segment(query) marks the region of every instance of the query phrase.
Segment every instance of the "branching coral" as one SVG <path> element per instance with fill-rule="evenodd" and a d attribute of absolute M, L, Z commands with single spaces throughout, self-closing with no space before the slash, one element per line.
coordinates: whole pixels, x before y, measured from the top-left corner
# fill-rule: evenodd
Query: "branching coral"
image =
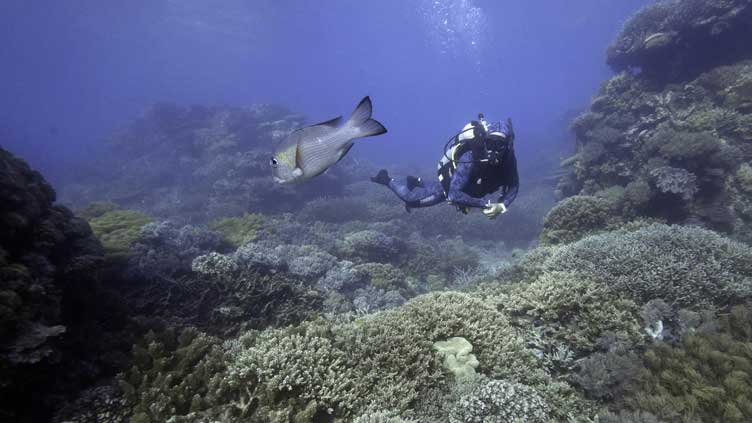
<path fill-rule="evenodd" d="M 265 415 L 280 413 L 293 416 L 315 402 L 319 409 L 327 410 L 337 416 L 357 415 L 372 407 L 402 411 L 412 407 L 423 392 L 447 381 L 444 368 L 433 347 L 434 343 L 454 337 L 462 337 L 472 344 L 482 370 L 494 376 L 535 383 L 545 380 L 532 356 L 503 315 L 483 302 L 461 294 L 436 294 L 416 298 L 402 307 L 333 326 L 308 325 L 297 329 L 282 330 L 263 334 L 254 346 L 243 351 L 230 369 L 231 379 L 242 385 L 245 380 L 261 380 L 264 387 L 256 392 Z M 280 401 L 291 394 L 295 399 Z"/>
<path fill-rule="evenodd" d="M 223 397 L 228 391 L 224 376 L 226 361 L 225 353 L 218 339 L 206 336 L 193 329 L 186 329 L 179 333 L 168 331 L 160 334 L 150 333 L 144 338 L 143 342 L 134 346 L 133 353 L 134 366 L 120 376 L 119 382 L 128 404 L 133 408 L 133 414 L 130 421 L 136 423 L 154 423 L 167 421 L 171 417 L 204 410 L 212 406 L 226 402 Z"/>

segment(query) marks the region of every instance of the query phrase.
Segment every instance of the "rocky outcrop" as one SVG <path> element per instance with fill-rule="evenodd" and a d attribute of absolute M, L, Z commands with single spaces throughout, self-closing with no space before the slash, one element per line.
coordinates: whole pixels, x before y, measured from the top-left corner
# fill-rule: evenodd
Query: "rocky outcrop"
<path fill-rule="evenodd" d="M 0 421 L 23 421 L 44 408 L 44 393 L 49 392 L 53 381 L 57 378 L 56 370 L 70 349 L 81 327 L 73 327 L 83 311 L 78 308 L 85 299 L 79 300 L 78 296 L 90 289 L 93 283 L 92 274 L 101 259 L 102 249 L 86 222 L 76 217 L 67 208 L 54 204 L 56 194 L 41 175 L 5 150 L 0 149 Z"/>
<path fill-rule="evenodd" d="M 633 68 L 639 68 L 652 79 L 667 81 L 693 77 L 703 71 L 719 65 L 732 63 L 742 58 L 752 58 L 752 23 L 752 0 L 673 0 L 659 2 L 643 8 L 629 20 L 617 38 L 607 49 L 607 63 L 617 71 Z"/>
<path fill-rule="evenodd" d="M 609 63 L 619 69 L 632 66 L 643 68 L 641 73 L 625 71 L 606 82 L 592 101 L 590 109 L 574 121 L 573 126 L 577 141 L 576 155 L 565 163 L 572 171 L 559 183 L 558 194 L 563 197 L 577 194 L 598 196 L 609 201 L 616 213 L 628 218 L 645 217 L 676 223 L 700 225 L 732 234 L 739 239 L 752 240 L 752 205 L 749 200 L 752 151 L 752 61 L 745 60 L 748 53 L 737 48 L 739 31 L 752 31 L 752 3 L 748 1 L 699 2 L 694 0 L 684 0 L 648 6 L 633 17 L 609 50 Z M 709 44 L 724 54 L 723 60 L 717 60 L 705 54 Z M 691 56 L 692 63 L 683 60 Z"/>

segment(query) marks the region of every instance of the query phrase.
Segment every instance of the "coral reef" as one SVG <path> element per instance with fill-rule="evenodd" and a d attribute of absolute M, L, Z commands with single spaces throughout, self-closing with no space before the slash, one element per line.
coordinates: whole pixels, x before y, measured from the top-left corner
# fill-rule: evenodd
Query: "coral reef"
<path fill-rule="evenodd" d="M 597 197 L 580 195 L 567 198 L 560 202 L 546 215 L 540 240 L 544 244 L 551 244 L 568 243 L 599 231 L 605 230 L 615 220 L 612 214 L 611 205 L 607 200 Z"/>
<path fill-rule="evenodd" d="M 221 233 L 230 244 L 236 248 L 241 246 L 256 239 L 258 235 L 257 234 L 264 226 L 264 220 L 262 216 L 258 214 L 253 214 L 247 213 L 242 216 L 234 217 L 228 217 L 217 220 L 209 224 L 210 229 Z"/>
<path fill-rule="evenodd" d="M 294 416 L 312 407 L 336 416 L 359 415 L 367 406 L 406 412 L 425 391 L 450 380 L 444 376 L 445 369 L 433 347 L 434 343 L 461 336 L 472 344 L 483 369 L 494 377 L 506 377 L 539 384 L 544 376 L 536 372 L 537 365 L 533 356 L 524 346 L 501 314 L 482 302 L 461 294 L 452 293 L 418 297 L 402 307 L 342 324 L 328 325 L 313 324 L 294 329 L 266 332 L 257 337 L 255 345 L 242 351 L 230 368 L 230 379 L 240 387 L 257 380 L 260 384 L 253 395 L 259 399 L 258 414 L 270 416 Z"/>
<path fill-rule="evenodd" d="M 577 153 L 571 158 L 570 172 L 559 181 L 558 193 L 561 198 L 576 195 L 600 195 L 607 191 L 623 190 L 613 210 L 621 218 L 649 217 L 675 223 L 700 225 L 728 233 L 747 241 L 752 239 L 749 200 L 745 193 L 744 169 L 752 157 L 752 115 L 750 83 L 752 50 L 745 41 L 752 34 L 747 23 L 752 17 L 752 8 L 746 0 L 732 0 L 710 3 L 697 0 L 673 0 L 649 5 L 631 19 L 609 49 L 609 63 L 617 69 L 639 68 L 641 72 L 622 72 L 603 84 L 587 111 L 573 122 L 572 128 L 576 136 Z"/>
<path fill-rule="evenodd" d="M 501 380 L 495 380 L 482 385 L 467 395 L 461 398 L 449 418 L 450 423 L 474 423 L 490 421 L 502 423 L 512 423 L 521 421 L 535 423 L 543 423 L 549 421 L 550 417 L 549 406 L 541 396 L 533 389 L 525 385 Z"/>
<path fill-rule="evenodd" d="M 658 297 L 677 307 L 701 307 L 742 301 L 752 296 L 752 280 L 749 276 L 752 269 L 752 249 L 747 245 L 730 240 L 714 232 L 698 228 L 661 225 L 653 225 L 634 231 L 606 233 L 589 237 L 558 249 L 543 265 L 547 271 L 568 271 L 604 284 L 616 292 L 624 294 L 641 304 Z"/>
<path fill-rule="evenodd" d="M 657 2 L 642 9 L 627 22 L 619 35 L 607 49 L 608 64 L 618 71 L 628 68 L 639 68 L 652 77 L 657 78 L 662 77 L 681 78 L 711 66 L 721 64 L 740 57 L 752 57 L 752 51 L 745 41 L 752 36 L 748 23 L 752 17 L 752 6 L 746 0 L 726 0 L 710 2 L 699 0 L 671 0 Z"/>
<path fill-rule="evenodd" d="M 644 360 L 645 366 L 630 388 L 630 394 L 626 400 L 628 407 L 653 414 L 665 422 L 702 422 L 709 421 L 744 422 L 752 419 L 752 408 L 748 399 L 752 394 L 752 359 L 749 352 L 752 345 L 752 333 L 750 329 L 752 322 L 752 308 L 747 304 L 733 307 L 728 314 L 719 316 L 716 323 L 720 330 L 699 330 L 689 334 L 676 345 L 658 343 L 645 353 Z"/>
<path fill-rule="evenodd" d="M 72 355 L 79 354 L 83 332 L 89 330 L 88 337 L 100 332 L 98 327 L 85 325 L 81 316 L 89 309 L 90 303 L 99 300 L 95 276 L 102 261 L 103 249 L 84 220 L 75 217 L 67 208 L 54 204 L 56 194 L 39 173 L 33 170 L 23 161 L 0 148 L 0 280 L 0 402 L 0 421 L 21 421 L 42 419 L 49 410 L 49 395 L 62 393 L 67 388 L 75 389 L 99 371 L 102 363 L 88 354 L 81 354 L 73 367 L 68 361 Z M 89 346 L 94 354 L 98 351 L 98 343 Z"/>
<path fill-rule="evenodd" d="M 165 422 L 172 416 L 204 411 L 209 406 L 217 403 L 227 388 L 223 375 L 226 365 L 225 352 L 218 339 L 210 337 L 189 328 L 178 333 L 168 330 L 158 335 L 152 332 L 146 335 L 141 343 L 134 346 L 133 355 L 133 367 L 119 376 L 119 385 L 127 404 L 133 411 L 129 421 L 133 423 L 150 423 Z"/>
<path fill-rule="evenodd" d="M 151 222 L 150 218 L 141 212 L 130 210 L 111 210 L 98 215 L 92 215 L 88 220 L 92 230 L 102 244 L 108 254 L 129 254 L 131 246 L 138 238 L 142 227 Z"/>
<path fill-rule="evenodd" d="M 546 335 L 566 345 L 571 350 L 579 353 L 592 351 L 601 337 L 608 333 L 618 333 L 624 339 L 630 340 L 632 344 L 638 344 L 644 335 L 639 318 L 639 309 L 633 301 L 621 297 L 610 290 L 608 286 L 595 282 L 580 274 L 559 272 L 547 272 L 534 282 L 515 287 L 509 291 L 507 300 L 500 301 L 504 309 L 514 316 L 523 316 L 531 319 L 537 325 L 544 327 Z"/>
<path fill-rule="evenodd" d="M 149 280 L 164 278 L 171 279 L 189 272 L 193 261 L 197 256 L 214 251 L 226 251 L 225 244 L 222 234 L 214 231 L 210 231 L 191 225 L 181 226 L 172 221 L 162 221 L 147 224 L 142 227 L 136 239 L 131 246 L 130 267 L 132 271 Z"/>

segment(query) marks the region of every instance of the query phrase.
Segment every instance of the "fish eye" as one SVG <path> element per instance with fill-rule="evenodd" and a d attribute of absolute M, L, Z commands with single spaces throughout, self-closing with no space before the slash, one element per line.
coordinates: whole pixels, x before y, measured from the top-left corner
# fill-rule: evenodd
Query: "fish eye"
<path fill-rule="evenodd" d="M 278 162 L 276 158 L 272 157 L 270 161 L 270 163 L 272 167 L 276 167 L 278 164 Z"/>

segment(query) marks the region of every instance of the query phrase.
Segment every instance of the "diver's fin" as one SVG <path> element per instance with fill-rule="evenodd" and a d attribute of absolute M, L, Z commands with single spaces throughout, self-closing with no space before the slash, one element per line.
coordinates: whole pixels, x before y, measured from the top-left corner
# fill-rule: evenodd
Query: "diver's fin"
<path fill-rule="evenodd" d="M 342 120 L 342 115 L 324 122 L 318 123 L 311 126 L 321 126 L 338 127 L 340 124 Z"/>
<path fill-rule="evenodd" d="M 355 138 L 358 138 L 379 135 L 387 132 L 387 129 L 379 122 L 371 118 L 372 112 L 372 104 L 369 96 L 365 96 L 355 109 L 345 125 L 356 129 L 358 133 Z"/>

